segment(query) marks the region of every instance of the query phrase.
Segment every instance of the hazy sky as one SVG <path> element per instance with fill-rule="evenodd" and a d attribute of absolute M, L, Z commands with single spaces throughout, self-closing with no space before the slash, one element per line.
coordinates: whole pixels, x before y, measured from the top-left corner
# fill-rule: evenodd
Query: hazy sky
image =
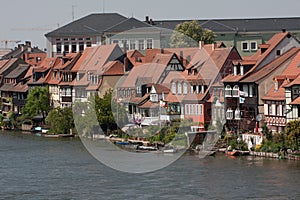
<path fill-rule="evenodd" d="M 0 19 L 1 28 L 0 35 L 0 48 L 4 47 L 3 40 L 11 40 L 9 41 L 21 40 L 23 44 L 27 40 L 32 41 L 32 44 L 42 49 L 46 47 L 46 40 L 44 34 L 50 31 L 55 30 L 58 26 L 62 26 L 71 22 L 73 17 L 72 10 L 74 10 L 74 16 L 75 20 L 92 13 L 113 12 L 117 12 L 128 17 L 132 16 L 143 21 L 146 15 L 147 15 L 155 21 L 155 19 L 191 19 L 234 18 L 248 18 L 271 17 L 300 17 L 300 0 L 204 0 L 112 0 L 37 0 L 13 1 L 1 0 Z M 15 46 L 15 42 L 8 43 L 9 47 Z"/>

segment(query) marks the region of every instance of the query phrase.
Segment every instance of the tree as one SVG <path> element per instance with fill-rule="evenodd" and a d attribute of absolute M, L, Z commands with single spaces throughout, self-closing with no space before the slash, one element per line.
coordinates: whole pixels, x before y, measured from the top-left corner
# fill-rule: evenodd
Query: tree
<path fill-rule="evenodd" d="M 187 47 L 193 47 L 198 45 L 199 41 L 204 41 L 205 44 L 209 44 L 214 42 L 216 38 L 216 34 L 212 31 L 208 29 L 203 29 L 196 20 L 192 20 L 194 21 L 187 21 L 177 25 L 171 37 L 171 41 L 170 46 L 174 48 Z"/>
<path fill-rule="evenodd" d="M 99 95 L 95 95 L 95 108 L 98 121 L 103 131 L 104 131 L 106 134 L 108 129 L 112 130 L 117 129 L 117 125 L 114 119 L 114 118 L 111 106 L 112 94 L 112 90 L 108 90 L 102 98 L 99 97 Z"/>
<path fill-rule="evenodd" d="M 48 87 L 36 87 L 32 89 L 30 89 L 25 106 L 22 111 L 22 113 L 31 117 L 41 114 L 44 122 L 47 115 L 50 110 L 50 97 Z"/>
<path fill-rule="evenodd" d="M 286 134 L 288 138 L 289 139 L 293 141 L 295 141 L 296 147 L 297 150 L 298 148 L 298 139 L 300 135 L 300 121 L 296 120 L 292 121 L 291 121 L 287 123 L 286 128 Z"/>
<path fill-rule="evenodd" d="M 47 124 L 51 127 L 51 131 L 55 133 L 56 134 L 68 134 L 70 129 L 74 128 L 74 124 L 73 113 L 71 108 L 62 108 L 64 109 L 58 108 L 54 108 L 56 109 L 51 110 L 48 115 L 46 119 L 46 124 Z"/>

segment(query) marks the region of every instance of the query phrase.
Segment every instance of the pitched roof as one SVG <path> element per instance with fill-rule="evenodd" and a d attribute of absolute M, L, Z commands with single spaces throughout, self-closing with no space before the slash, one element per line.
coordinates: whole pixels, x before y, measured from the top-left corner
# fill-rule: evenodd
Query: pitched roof
<path fill-rule="evenodd" d="M 288 84 L 288 82 L 289 81 L 285 80 L 284 81 L 280 86 L 277 91 L 276 89 L 275 91 L 275 86 L 274 86 L 268 91 L 266 95 L 262 97 L 262 100 L 266 100 L 281 101 L 285 101 L 286 97 L 285 99 L 285 90 L 284 86 Z"/>
<path fill-rule="evenodd" d="M 115 25 L 127 19 L 127 18 L 117 13 L 100 13 L 96 14 L 91 14 L 70 23 L 46 34 L 44 35 L 47 37 L 60 37 L 68 35 L 69 36 L 76 36 L 97 35 L 101 34 L 107 29 L 111 28 Z"/>
<path fill-rule="evenodd" d="M 1 66 L 0 70 L 0 74 L 1 74 L 7 70 L 12 65 L 20 59 L 17 58 L 12 58 L 8 60 L 6 61 L 8 62 L 6 62 Z"/>
<path fill-rule="evenodd" d="M 218 33 L 219 32 L 247 32 L 270 31 L 277 32 L 284 29 L 291 31 L 300 29 L 300 17 L 287 17 L 285 18 L 261 18 L 227 19 L 206 19 L 198 20 L 199 24 L 204 28 L 206 28 Z M 153 20 L 154 26 L 156 26 L 174 30 L 177 24 L 182 23 L 186 21 L 192 21 L 190 20 Z"/>
<path fill-rule="evenodd" d="M 283 65 L 284 63 L 291 62 L 291 61 L 300 50 L 300 48 L 293 48 L 288 51 L 274 60 L 270 63 L 263 67 L 259 70 L 250 74 L 239 82 L 257 82 L 262 79 L 269 76 L 272 72 Z M 284 67 L 286 67 L 285 65 Z"/>
<path fill-rule="evenodd" d="M 235 76 L 232 74 L 227 75 L 223 80 L 223 82 L 237 82 L 241 80 L 246 77 L 254 71 L 258 70 L 257 69 L 260 65 L 265 59 L 278 45 L 285 37 L 288 37 L 292 35 L 288 32 L 282 32 L 274 35 L 267 43 L 269 45 L 268 49 L 264 52 L 262 53 L 260 48 L 253 56 L 247 58 L 248 62 L 250 59 L 252 64 L 253 64 L 253 61 L 256 60 L 256 64 L 247 72 L 243 75 L 242 76 L 240 75 Z"/>
<path fill-rule="evenodd" d="M 118 56 L 120 56 L 122 51 L 117 44 L 111 44 L 107 45 L 104 45 L 86 48 L 79 59 L 74 66 L 71 71 L 75 72 L 80 71 L 103 71 L 104 73 L 103 69 L 104 65 L 108 62 L 110 57 L 115 50 L 117 51 L 118 50 L 120 55 Z"/>
<path fill-rule="evenodd" d="M 17 78 L 21 75 L 28 70 L 30 65 L 28 64 L 21 64 L 17 66 L 17 67 L 4 77 L 5 78 Z"/>
<path fill-rule="evenodd" d="M 108 63 L 103 67 L 105 72 L 104 71 L 104 75 L 111 75 L 115 76 L 120 75 L 124 75 L 124 67 L 123 63 L 122 63 L 119 61 L 108 61 L 110 62 L 106 62 Z"/>
<path fill-rule="evenodd" d="M 135 88 L 135 84 L 138 77 L 150 77 L 151 79 L 152 80 L 147 83 L 157 83 L 163 71 L 165 70 L 166 66 L 156 63 L 144 63 L 146 64 L 139 65 L 133 68 L 128 75 L 122 84 L 121 87 L 128 88 Z"/>
<path fill-rule="evenodd" d="M 151 27 L 151 25 L 142 21 L 140 21 L 132 17 L 130 18 L 128 18 L 114 25 L 112 25 L 112 27 L 105 29 L 104 32 L 120 32 L 127 31 L 133 29 L 135 29 L 143 27 Z"/>

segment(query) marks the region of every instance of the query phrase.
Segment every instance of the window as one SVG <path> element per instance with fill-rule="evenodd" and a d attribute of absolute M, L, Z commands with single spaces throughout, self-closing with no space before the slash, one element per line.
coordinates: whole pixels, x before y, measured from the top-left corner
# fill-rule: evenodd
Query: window
<path fill-rule="evenodd" d="M 73 42 L 71 48 L 71 52 L 74 53 L 77 51 L 77 46 L 76 42 Z"/>
<path fill-rule="evenodd" d="M 69 53 L 69 43 L 64 43 L 64 51 L 65 53 Z"/>
<path fill-rule="evenodd" d="M 187 94 L 187 89 L 188 91 L 187 87 L 187 83 L 183 83 L 183 94 Z"/>
<path fill-rule="evenodd" d="M 139 86 L 136 87 L 137 93 L 137 94 L 141 94 L 141 87 Z"/>
<path fill-rule="evenodd" d="M 274 113 L 272 111 L 272 104 L 269 104 L 268 107 L 268 111 L 269 115 L 273 115 Z"/>
<path fill-rule="evenodd" d="M 241 47 L 242 51 L 249 51 L 249 46 L 248 42 L 244 41 L 246 42 L 242 42 L 241 44 Z"/>
<path fill-rule="evenodd" d="M 69 38 L 65 38 L 62 40 L 67 41 L 69 40 Z"/>
<path fill-rule="evenodd" d="M 145 49 L 144 44 L 144 40 L 138 40 L 138 50 L 144 50 Z"/>
<path fill-rule="evenodd" d="M 84 42 L 79 42 L 79 52 L 83 52 L 84 50 Z"/>
<path fill-rule="evenodd" d="M 92 39 L 90 38 L 86 38 L 87 41 L 90 41 Z"/>
<path fill-rule="evenodd" d="M 190 111 L 189 113 L 189 105 L 187 103 L 185 106 L 185 114 L 188 115 L 189 115 Z"/>
<path fill-rule="evenodd" d="M 61 54 L 62 50 L 62 44 L 61 43 L 57 43 L 56 46 L 56 52 L 59 54 Z"/>
<path fill-rule="evenodd" d="M 279 56 L 281 55 L 281 50 L 276 50 L 276 55 Z"/>
<path fill-rule="evenodd" d="M 252 51 L 256 51 L 257 49 L 257 42 L 255 41 L 251 41 L 250 43 L 250 47 Z"/>
<path fill-rule="evenodd" d="M 66 96 L 71 96 L 71 88 L 67 88 L 66 91 Z"/>
<path fill-rule="evenodd" d="M 225 97 L 230 97 L 232 96 L 231 92 L 232 94 L 232 90 L 230 86 L 231 85 L 227 85 L 225 88 Z"/>
<path fill-rule="evenodd" d="M 280 106 L 281 105 L 276 105 L 276 114 L 277 116 L 281 116 L 282 115 L 280 111 L 281 111 Z"/>
<path fill-rule="evenodd" d="M 132 50 L 136 49 L 136 47 L 135 40 L 130 40 L 129 45 L 130 50 Z"/>
<path fill-rule="evenodd" d="M 176 83 L 174 81 L 172 84 L 172 94 L 176 94 Z"/>
<path fill-rule="evenodd" d="M 92 45 L 91 42 L 86 42 L 86 46 L 89 47 L 93 46 Z"/>
<path fill-rule="evenodd" d="M 150 100 L 153 102 L 158 102 L 158 95 L 156 94 L 151 94 L 150 96 Z"/>
<path fill-rule="evenodd" d="M 239 89 L 238 85 L 235 85 L 233 88 L 232 92 L 232 96 L 235 97 L 239 97 Z"/>
<path fill-rule="evenodd" d="M 182 87 L 181 83 L 178 83 L 178 94 L 182 94 Z"/>
<path fill-rule="evenodd" d="M 230 108 L 228 108 L 226 112 L 226 119 L 228 120 L 232 120 L 233 118 L 233 110 Z"/>
<path fill-rule="evenodd" d="M 152 49 L 153 47 L 153 43 L 152 39 L 147 39 L 147 47 L 146 45 L 147 49 Z"/>
<path fill-rule="evenodd" d="M 112 44 L 118 44 L 120 42 L 118 40 L 114 40 L 113 39 Z"/>

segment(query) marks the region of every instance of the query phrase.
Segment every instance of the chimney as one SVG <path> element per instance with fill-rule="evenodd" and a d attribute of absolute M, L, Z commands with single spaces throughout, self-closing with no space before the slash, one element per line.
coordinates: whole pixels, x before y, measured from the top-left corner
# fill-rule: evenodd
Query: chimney
<path fill-rule="evenodd" d="M 199 49 L 203 49 L 202 48 L 204 45 L 204 41 L 199 41 Z"/>
<path fill-rule="evenodd" d="M 149 24 L 149 16 L 145 16 L 145 22 Z"/>
<path fill-rule="evenodd" d="M 161 54 L 164 54 L 164 48 L 161 48 Z"/>
<path fill-rule="evenodd" d="M 286 31 L 286 29 L 283 28 L 282 31 L 284 34 Z"/>
<path fill-rule="evenodd" d="M 180 51 L 180 58 L 179 58 L 182 64 L 183 64 L 183 51 Z"/>
<path fill-rule="evenodd" d="M 29 41 L 25 41 L 25 45 L 28 47 L 31 47 L 31 42 Z"/>
<path fill-rule="evenodd" d="M 149 23 L 152 25 L 154 24 L 153 21 L 153 19 L 151 18 Z"/>

